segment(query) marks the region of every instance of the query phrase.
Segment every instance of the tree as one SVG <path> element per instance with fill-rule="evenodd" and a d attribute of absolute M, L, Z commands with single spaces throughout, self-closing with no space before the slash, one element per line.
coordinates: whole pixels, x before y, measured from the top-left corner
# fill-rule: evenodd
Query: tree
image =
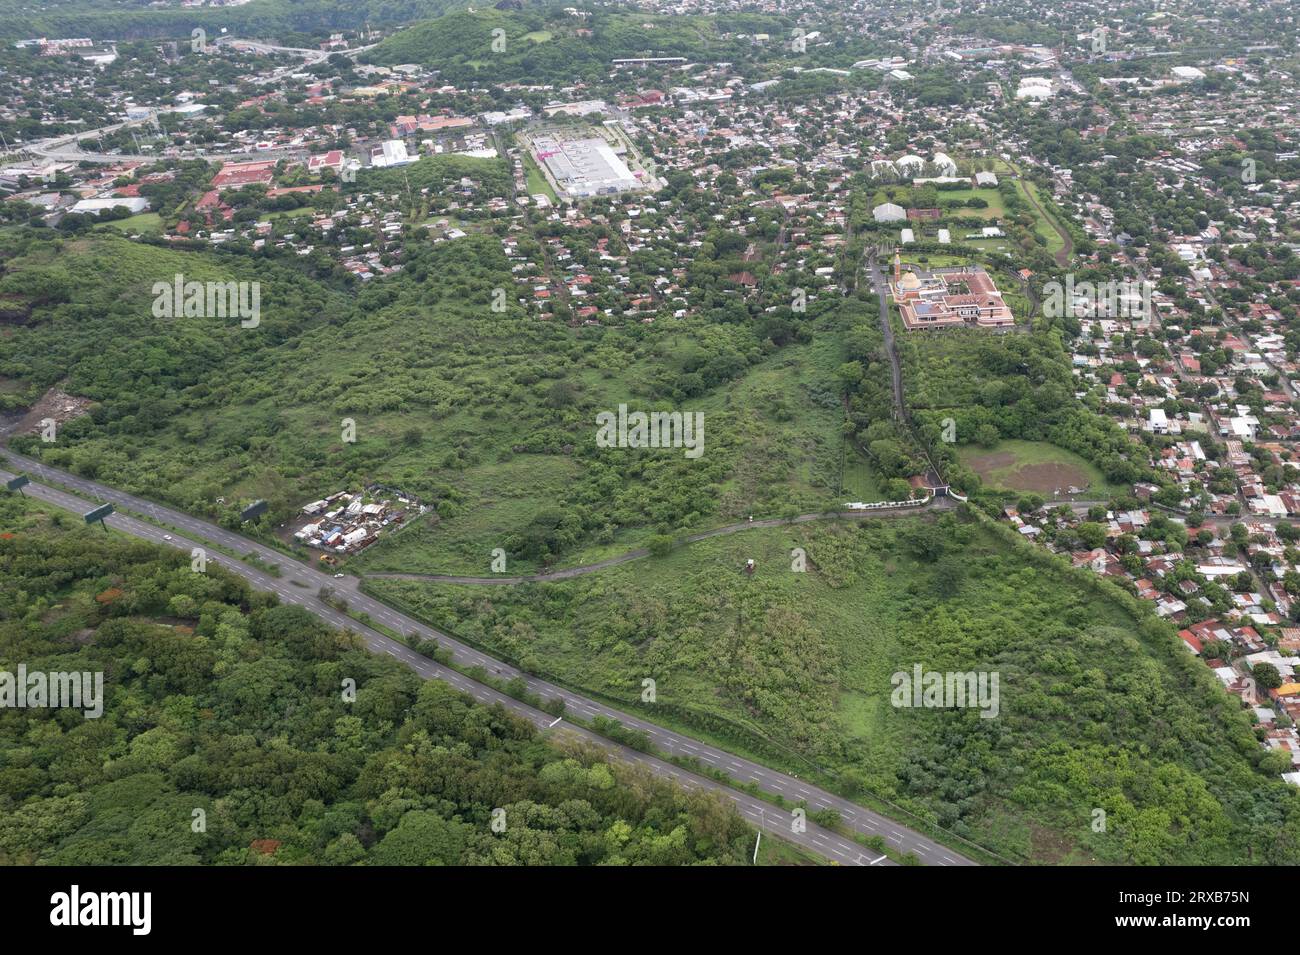
<path fill-rule="evenodd" d="M 1105 544 L 1107 531 L 1106 527 L 1098 523 L 1090 522 L 1082 522 L 1077 528 L 1077 532 L 1080 538 L 1088 549 L 1095 549 L 1101 547 Z"/>
<path fill-rule="evenodd" d="M 862 381 L 865 374 L 865 369 L 860 361 L 855 360 L 843 364 L 837 369 L 836 376 L 844 392 L 849 393 L 853 392 Z"/>
<path fill-rule="evenodd" d="M 935 523 L 919 522 L 900 530 L 900 539 L 915 556 L 927 562 L 937 561 L 945 552 L 948 546 L 949 535 Z"/>
<path fill-rule="evenodd" d="M 372 862 L 379 865 L 459 865 L 466 843 L 466 825 L 446 820 L 433 811 L 413 811 L 404 814 L 398 826 L 387 834 L 371 853 Z"/>
<path fill-rule="evenodd" d="M 1282 678 L 1276 666 L 1270 663 L 1261 661 L 1253 665 L 1251 671 L 1259 687 L 1265 690 L 1276 689 L 1282 685 Z"/>
<path fill-rule="evenodd" d="M 900 478 L 891 478 L 885 482 L 884 492 L 886 500 L 893 501 L 905 501 L 911 498 L 912 489 L 910 485 L 907 481 Z"/>
<path fill-rule="evenodd" d="M 1043 507 L 1044 500 L 1040 495 L 1034 494 L 1027 494 L 1020 497 L 1017 503 L 1017 509 L 1020 513 L 1027 514 L 1031 514 L 1036 512 Z"/>

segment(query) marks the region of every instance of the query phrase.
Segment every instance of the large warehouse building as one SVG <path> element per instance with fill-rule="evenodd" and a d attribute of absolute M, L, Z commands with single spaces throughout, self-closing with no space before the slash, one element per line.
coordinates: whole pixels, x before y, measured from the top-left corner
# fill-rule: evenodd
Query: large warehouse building
<path fill-rule="evenodd" d="M 533 142 L 537 160 L 544 164 L 558 186 L 570 199 L 617 193 L 641 188 L 642 184 L 607 142 L 600 138 L 563 140 L 548 136 L 538 136 Z"/>

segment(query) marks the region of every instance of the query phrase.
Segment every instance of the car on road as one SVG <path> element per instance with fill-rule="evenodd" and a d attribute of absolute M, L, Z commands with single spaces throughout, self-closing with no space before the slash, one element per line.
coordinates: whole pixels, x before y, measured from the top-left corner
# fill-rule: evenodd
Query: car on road
<path fill-rule="evenodd" d="M 342 573 L 336 573 L 334 576 L 335 579 L 340 579 L 346 576 Z"/>
<path fill-rule="evenodd" d="M 163 536 L 163 540 L 166 541 L 172 541 L 172 536 L 168 534 L 164 534 Z"/>

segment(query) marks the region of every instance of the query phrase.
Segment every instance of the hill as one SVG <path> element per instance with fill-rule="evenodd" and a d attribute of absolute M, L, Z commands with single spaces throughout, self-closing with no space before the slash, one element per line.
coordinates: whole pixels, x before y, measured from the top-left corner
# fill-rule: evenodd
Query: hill
<path fill-rule="evenodd" d="M 761 512 L 821 509 L 836 502 L 842 446 L 836 378 L 847 312 L 812 307 L 784 349 L 767 341 L 765 324 L 719 319 L 715 312 L 655 324 L 576 329 L 526 316 L 514 302 L 503 315 L 490 310 L 494 289 L 515 287 L 499 240 L 490 232 L 436 245 L 413 243 L 401 274 L 351 294 L 275 260 L 146 246 L 108 235 L 60 243 L 32 242 L 11 247 L 0 289 L 25 300 L 31 316 L 0 341 L 0 394 L 11 408 L 25 408 L 54 385 L 93 402 L 90 413 L 64 424 L 52 445 L 31 436 L 14 439 L 15 448 L 117 486 L 221 520 L 237 522 L 239 503 L 264 498 L 271 506 L 262 528 L 267 535 L 306 503 L 342 488 L 378 482 L 416 494 L 435 508 L 426 520 L 367 555 L 367 560 L 411 570 L 483 571 L 494 547 L 508 548 L 514 569 L 536 567 L 591 548 L 626 547 L 648 533 L 697 528 Z M 705 454 L 695 461 L 672 449 L 637 452 L 595 446 L 595 414 L 620 405 L 677 407 L 706 414 Z M 178 274 L 201 281 L 260 280 L 263 318 L 256 330 L 218 319 L 159 319 L 150 314 L 151 284 Z M 355 443 L 341 439 L 345 417 L 356 423 Z"/>
<path fill-rule="evenodd" d="M 733 37 L 732 33 L 770 32 L 779 36 L 787 30 L 784 21 L 774 17 L 665 15 L 613 10 L 592 10 L 589 16 L 574 17 L 555 6 L 514 10 L 486 9 L 469 12 L 455 12 L 412 26 L 386 39 L 362 58 L 376 64 L 417 63 L 437 69 L 451 81 L 527 79 L 531 83 L 562 81 L 567 85 L 582 77 L 605 76 L 614 57 L 679 56 L 694 60 L 739 60 L 755 55 L 752 40 Z"/>
<path fill-rule="evenodd" d="M 810 524 L 750 530 L 561 582 L 509 587 L 479 587 L 394 579 L 368 580 L 367 590 L 498 655 L 696 735 L 711 736 L 796 773 L 829 779 L 848 794 L 884 800 L 979 843 L 1009 860 L 1034 864 L 1295 864 L 1300 858 L 1300 796 L 1277 776 L 1276 759 L 1258 746 L 1247 711 L 1179 641 L 1172 626 L 1118 588 L 1016 539 L 1013 531 L 971 513 L 966 517 Z M 899 706 L 894 674 L 913 675 L 918 666 L 928 673 L 998 674 L 995 707 Z M 792 549 L 805 550 L 808 570 L 792 573 Z M 654 679 L 655 700 L 641 702 L 645 679 Z"/>
<path fill-rule="evenodd" d="M 87 36 L 99 40 L 120 40 L 164 37 L 188 39 L 194 27 L 206 28 L 213 36 L 224 28 L 233 36 L 276 36 L 291 40 L 294 34 L 307 34 L 396 25 L 437 15 L 466 5 L 466 0 L 253 0 L 240 6 L 159 8 L 146 0 L 54 0 L 40 5 L 39 13 L 22 0 L 0 0 L 0 36 L 8 38 Z"/>

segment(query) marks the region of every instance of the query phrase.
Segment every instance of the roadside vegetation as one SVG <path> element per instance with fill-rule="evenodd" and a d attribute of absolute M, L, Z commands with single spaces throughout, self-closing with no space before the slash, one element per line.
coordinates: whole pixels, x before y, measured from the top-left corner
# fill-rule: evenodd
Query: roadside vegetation
<path fill-rule="evenodd" d="M 384 579 L 367 584 L 373 593 L 530 670 L 756 753 L 795 772 L 821 772 L 858 796 L 883 798 L 1015 861 L 1220 864 L 1245 858 L 1276 863 L 1300 858 L 1300 817 L 1286 784 L 1271 778 L 1245 712 L 1181 646 L 1170 627 L 1121 592 L 1015 541 L 986 519 L 948 517 L 814 524 L 755 530 L 693 544 L 671 554 L 556 583 L 487 588 Z M 1001 676 L 998 717 L 981 719 L 979 709 L 902 708 L 891 705 L 892 675 L 919 665 L 937 672 L 997 671 Z M 791 550 L 799 546 L 807 553 L 807 573 L 791 572 Z M 654 680 L 656 702 L 641 704 L 645 679 Z M 1110 820 L 1104 833 L 1091 828 L 1096 807 Z"/>
<path fill-rule="evenodd" d="M 441 681 L 425 681 L 386 656 L 369 653 L 354 636 L 329 629 L 301 608 L 282 606 L 219 569 L 195 575 L 184 554 L 73 525 L 72 519 L 12 495 L 0 499 L 6 533 L 0 539 L 0 667 L 11 672 L 21 660 L 30 672 L 104 672 L 104 711 L 96 720 L 69 709 L 7 708 L 0 712 L 0 863 L 69 865 L 308 864 L 339 865 L 616 865 L 749 864 L 755 835 L 723 796 L 681 790 L 570 740 L 543 741 L 530 724 L 499 707 L 484 707 Z M 785 863 L 799 853 L 781 852 L 767 861 Z M 355 681 L 355 701 L 344 700 L 348 680 Z"/>

